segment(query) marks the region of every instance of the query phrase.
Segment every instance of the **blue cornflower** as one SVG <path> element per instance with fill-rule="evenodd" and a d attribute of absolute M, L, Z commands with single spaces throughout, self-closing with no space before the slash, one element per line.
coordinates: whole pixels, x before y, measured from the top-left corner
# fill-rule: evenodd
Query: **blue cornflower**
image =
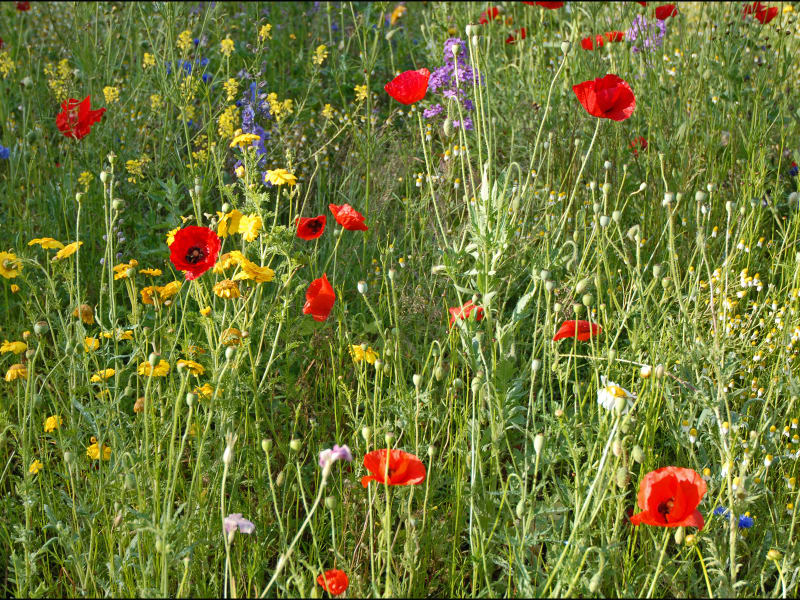
<path fill-rule="evenodd" d="M 789 169 L 789 175 L 793 177 L 797 176 L 799 171 L 800 171 L 796 162 L 792 162 L 792 163 Z"/>
<path fill-rule="evenodd" d="M 730 511 L 726 508 L 722 506 L 718 506 L 714 509 L 713 514 L 716 516 L 730 517 Z"/>
<path fill-rule="evenodd" d="M 204 73 L 202 76 L 202 81 L 207 84 L 212 80 L 212 75 L 209 73 Z"/>
<path fill-rule="evenodd" d="M 209 64 L 210 60 L 209 58 L 205 57 L 204 57 L 199 60 L 199 63 L 202 68 L 203 67 L 207 66 Z"/>
<path fill-rule="evenodd" d="M 739 529 L 748 529 L 754 526 L 754 519 L 748 515 L 744 514 L 739 517 L 738 524 Z"/>
<path fill-rule="evenodd" d="M 9 159 L 10 155 L 10 149 L 11 148 L 5 147 L 0 144 L 0 159 L 4 160 Z"/>
<path fill-rule="evenodd" d="M 196 48 L 200 43 L 200 39 L 198 38 L 193 38 L 193 43 Z"/>

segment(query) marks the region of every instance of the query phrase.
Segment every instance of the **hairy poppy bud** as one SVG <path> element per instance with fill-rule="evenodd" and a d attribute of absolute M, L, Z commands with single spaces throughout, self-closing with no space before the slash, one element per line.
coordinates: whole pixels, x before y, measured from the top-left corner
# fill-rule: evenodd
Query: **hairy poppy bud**
<path fill-rule="evenodd" d="M 568 52 L 570 44 L 567 42 L 565 41 L 560 43 L 562 44 L 560 45 L 562 53 L 565 54 Z"/>
<path fill-rule="evenodd" d="M 516 512 L 516 516 L 520 519 L 524 516 L 525 506 L 525 501 L 522 499 L 517 503 L 515 511 Z"/>
<path fill-rule="evenodd" d="M 69 451 L 68 451 L 64 453 L 64 460 L 68 465 L 73 461 L 74 457 L 73 453 Z"/>
<path fill-rule="evenodd" d="M 387 446 L 391 446 L 394 440 L 395 436 L 393 432 L 386 432 L 384 436 L 384 439 Z"/>
<path fill-rule="evenodd" d="M 644 454 L 642 449 L 639 445 L 635 445 L 631 452 L 631 457 L 634 461 L 641 464 L 644 458 Z"/>
<path fill-rule="evenodd" d="M 116 198 L 112 201 L 112 209 L 116 211 L 117 211 L 121 210 L 124 206 L 124 202 L 122 199 Z"/>
<path fill-rule="evenodd" d="M 459 390 L 463 389 L 464 385 L 464 383 L 462 379 L 458 377 L 456 377 L 453 381 L 453 387 L 458 390 Z"/>
<path fill-rule="evenodd" d="M 336 508 L 338 503 L 336 498 L 333 496 L 329 496 L 325 498 L 325 507 L 332 511 Z"/>
<path fill-rule="evenodd" d="M 612 444 L 612 452 L 615 457 L 621 457 L 623 453 L 624 449 L 621 439 L 615 439 Z M 624 397 L 616 399 L 618 400 L 621 399 L 624 401 L 627 399 Z"/>
<path fill-rule="evenodd" d="M 613 349 L 609 349 L 608 354 L 609 363 L 613 363 L 615 361 L 617 352 L 616 351 L 616 350 L 612 348 Z"/>
<path fill-rule="evenodd" d="M 618 210 L 616 210 L 612 212 L 612 219 L 615 223 L 619 224 L 621 221 L 622 216 L 622 212 Z"/>
<path fill-rule="evenodd" d="M 583 305 L 589 308 L 592 306 L 594 302 L 594 298 L 592 294 L 588 293 L 583 295 L 582 300 Z"/>
<path fill-rule="evenodd" d="M 649 378 L 652 372 L 652 367 L 649 365 L 643 365 L 640 369 L 639 373 L 641 377 L 645 379 Z"/>
<path fill-rule="evenodd" d="M 611 188 L 611 184 L 607 182 L 606 182 L 602 185 L 601 190 L 604 196 L 608 196 L 610 194 Z"/>
<path fill-rule="evenodd" d="M 545 282 L 545 288 L 548 293 L 552 293 L 555 288 L 555 282 L 549 280 Z"/>
<path fill-rule="evenodd" d="M 602 208 L 602 206 L 599 202 L 595 202 L 594 204 L 593 202 L 592 209 L 594 214 L 599 214 Z"/>
<path fill-rule="evenodd" d="M 576 316 L 580 316 L 582 314 L 584 306 L 578 303 L 574 303 L 572 307 L 573 311 Z"/>
<path fill-rule="evenodd" d="M 261 445 L 262 449 L 266 455 L 269 455 L 272 447 L 273 443 L 272 439 L 266 438 L 261 440 Z"/>
<path fill-rule="evenodd" d="M 548 280 L 550 276 L 550 271 L 546 269 L 542 269 L 539 274 L 541 279 L 544 280 Z"/>
<path fill-rule="evenodd" d="M 537 372 L 541 367 L 541 360 L 537 359 L 533 359 L 531 363 L 531 368 L 533 372 Z"/>
<path fill-rule="evenodd" d="M 49 331 L 49 324 L 45 321 L 37 321 L 34 326 L 34 332 L 38 335 L 43 335 Z"/>
<path fill-rule="evenodd" d="M 685 534 L 684 529 L 683 527 L 678 527 L 675 532 L 674 537 L 675 542 L 678 546 L 679 545 L 684 541 Z"/>
<path fill-rule="evenodd" d="M 599 588 L 602 578 L 603 570 L 598 570 L 598 572 L 594 574 L 589 583 L 589 589 L 590 593 L 595 594 Z"/>
<path fill-rule="evenodd" d="M 104 184 L 107 182 L 109 175 L 108 171 L 102 170 L 99 175 L 101 180 Z"/>
<path fill-rule="evenodd" d="M 302 440 L 298 439 L 295 438 L 290 441 L 289 446 L 292 451 L 298 452 L 302 447 Z"/>
<path fill-rule="evenodd" d="M 534 438 L 533 447 L 534 445 L 534 450 L 538 457 L 543 449 L 544 442 L 544 438 L 543 434 L 539 433 Z"/>
<path fill-rule="evenodd" d="M 277 476 L 275 480 L 275 485 L 279 487 L 284 483 L 285 479 L 285 470 L 282 470 Z"/>
<path fill-rule="evenodd" d="M 225 356 L 226 360 L 231 361 L 234 356 L 236 351 L 234 346 L 228 346 L 225 351 Z"/>
<path fill-rule="evenodd" d="M 428 456 L 429 458 L 433 458 L 435 456 L 437 448 L 433 445 L 429 445 L 427 451 Z"/>
<path fill-rule="evenodd" d="M 663 377 L 665 373 L 665 368 L 662 364 L 658 364 L 655 368 L 654 373 L 657 379 L 659 379 Z"/>
<path fill-rule="evenodd" d="M 629 484 L 630 480 L 629 473 L 625 467 L 619 467 L 615 474 L 615 480 L 618 487 L 623 488 Z"/>
<path fill-rule="evenodd" d="M 561 311 L 563 307 L 560 302 L 556 302 L 555 304 L 554 302 L 553 308 L 554 312 L 558 313 L 561 312 Z"/>
<path fill-rule="evenodd" d="M 187 406 L 191 408 L 196 402 L 197 400 L 197 395 L 191 392 L 186 394 L 186 402 Z"/>
<path fill-rule="evenodd" d="M 434 370 L 434 378 L 435 378 L 437 382 L 439 382 L 444 378 L 446 373 L 444 368 L 440 365 L 438 365 Z"/>
<path fill-rule="evenodd" d="M 363 439 L 368 442 L 371 436 L 371 427 L 367 426 L 366 426 L 362 428 L 361 433 Z"/>
<path fill-rule="evenodd" d="M 157 353 L 153 352 L 148 357 L 148 362 L 152 368 L 153 367 L 154 367 L 158 364 L 159 360 L 159 356 Z"/>
<path fill-rule="evenodd" d="M 363 295 L 366 294 L 368 287 L 366 282 L 362 280 L 358 282 L 357 287 L 359 293 Z"/>

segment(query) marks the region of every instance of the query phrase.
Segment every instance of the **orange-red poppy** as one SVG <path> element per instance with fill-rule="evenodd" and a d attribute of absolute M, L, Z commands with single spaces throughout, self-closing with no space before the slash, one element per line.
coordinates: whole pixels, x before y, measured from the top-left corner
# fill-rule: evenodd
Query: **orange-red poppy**
<path fill-rule="evenodd" d="M 331 569 L 318 576 L 316 581 L 325 591 L 334 596 L 340 595 L 348 589 L 349 581 L 347 576 L 344 571 L 336 569 Z"/>
<path fill-rule="evenodd" d="M 593 336 L 598 335 L 602 332 L 602 328 L 597 324 L 582 320 L 570 320 L 563 323 L 553 338 L 553 342 L 565 338 L 576 337 L 580 341 L 587 341 Z"/>
<path fill-rule="evenodd" d="M 344 229 L 352 231 L 356 230 L 365 231 L 369 228 L 364 224 L 365 219 L 363 215 L 356 210 L 349 204 L 337 205 L 330 203 L 329 208 L 333 214 L 335 219 Z"/>
<path fill-rule="evenodd" d="M 369 482 L 373 480 L 383 484 L 385 475 L 388 474 L 388 485 L 411 485 L 420 483 L 425 480 L 426 472 L 425 465 L 414 455 L 398 449 L 373 450 L 364 456 L 363 465 L 372 474 L 362 477 L 361 482 L 363 486 L 367 487 Z M 387 467 L 387 455 L 388 457 L 388 470 Z"/>
<path fill-rule="evenodd" d="M 632 525 L 646 524 L 663 527 L 693 526 L 702 529 L 704 525 L 704 518 L 697 508 L 708 488 L 701 475 L 689 468 L 667 466 L 648 473 L 641 482 L 637 498 L 637 503 L 642 512 L 634 515 L 630 518 Z"/>
<path fill-rule="evenodd" d="M 427 68 L 422 68 L 417 70 L 409 70 L 402 73 L 397 76 L 385 85 L 384 89 L 392 98 L 405 105 L 411 105 L 423 99 L 427 92 L 430 73 Z"/>
<path fill-rule="evenodd" d="M 451 327 L 457 320 L 465 319 L 469 319 L 474 310 L 476 315 L 475 320 L 480 321 L 485 317 L 483 307 L 477 306 L 470 300 L 460 307 L 453 307 L 449 308 L 449 312 L 451 315 L 449 323 Z"/>
<path fill-rule="evenodd" d="M 309 286 L 306 293 L 306 301 L 303 308 L 303 314 L 311 314 L 314 319 L 319 322 L 323 322 L 327 319 L 336 299 L 335 293 L 325 273 L 321 278 L 315 279 Z"/>

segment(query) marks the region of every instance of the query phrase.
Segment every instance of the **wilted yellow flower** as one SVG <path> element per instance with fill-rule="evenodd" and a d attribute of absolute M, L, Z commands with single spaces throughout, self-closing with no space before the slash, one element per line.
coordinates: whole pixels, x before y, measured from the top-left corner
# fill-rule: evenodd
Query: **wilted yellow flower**
<path fill-rule="evenodd" d="M 166 376 L 170 370 L 170 366 L 168 362 L 162 359 L 155 367 L 151 367 L 150 363 L 147 361 L 142 362 L 138 367 L 137 372 L 138 375 L 150 376 L 159 377 Z"/>
<path fill-rule="evenodd" d="M 220 42 L 220 51 L 225 57 L 229 57 L 234 49 L 235 45 L 233 41 L 229 38 L 231 37 L 227 37 Z"/>
<path fill-rule="evenodd" d="M 139 273 L 155 277 L 162 275 L 162 271 L 160 269 L 150 268 L 144 268 L 146 269 L 141 269 L 140 268 Z"/>
<path fill-rule="evenodd" d="M 82 304 L 74 310 L 72 314 L 73 317 L 80 317 L 83 322 L 88 325 L 94 324 L 95 321 L 92 307 L 87 304 Z"/>
<path fill-rule="evenodd" d="M 214 293 L 219 297 L 229 299 L 240 298 L 240 291 L 237 284 L 233 281 L 229 279 L 222 280 L 213 286 Z"/>
<path fill-rule="evenodd" d="M 291 186 L 295 185 L 297 180 L 296 176 L 281 168 L 282 169 L 268 170 L 267 169 L 265 179 L 273 185 L 282 185 L 287 184 Z"/>
<path fill-rule="evenodd" d="M 20 341 L 16 341 L 10 342 L 6 339 L 0 346 L 0 353 L 5 353 L 12 352 L 15 354 L 19 354 L 27 350 L 27 344 Z"/>
<path fill-rule="evenodd" d="M 151 54 L 145 52 L 143 56 L 142 67 L 143 69 L 147 69 L 155 65 L 155 57 Z"/>
<path fill-rule="evenodd" d="M 37 244 L 46 249 L 60 249 L 64 247 L 64 244 L 59 241 L 49 237 L 43 238 L 35 238 L 28 242 L 28 246 L 32 246 Z"/>
<path fill-rule="evenodd" d="M 91 444 L 87 447 L 87 451 L 86 453 L 87 457 L 93 460 L 99 460 L 101 456 L 100 448 L 96 439 L 93 435 L 90 440 Z M 102 460 L 106 461 L 110 460 L 112 449 L 107 445 L 103 443 L 102 450 Z"/>
<path fill-rule="evenodd" d="M 236 328 L 230 328 L 223 331 L 220 336 L 220 343 L 226 346 L 238 346 L 241 342 L 241 331 Z"/>
<path fill-rule="evenodd" d="M 263 225 L 263 222 L 261 216 L 254 214 L 242 216 L 238 227 L 238 231 L 247 242 L 251 242 L 255 240 L 259 234 Z"/>
<path fill-rule="evenodd" d="M 351 345 L 350 350 L 351 355 L 356 363 L 366 360 L 370 364 L 374 364 L 379 355 L 369 346 L 365 351 L 361 345 Z"/>
<path fill-rule="evenodd" d="M 78 249 L 83 244 L 82 240 L 77 242 L 73 242 L 65 246 L 57 252 L 53 259 L 54 260 L 60 260 L 68 257 L 76 253 Z"/>
<path fill-rule="evenodd" d="M 157 293 L 158 295 L 159 286 L 147 286 L 140 289 L 141 299 L 143 304 L 151 305 L 155 304 L 154 298 Z"/>
<path fill-rule="evenodd" d="M 19 292 L 21 288 L 16 284 L 11 284 L 10 289 L 12 293 L 15 293 Z"/>
<path fill-rule="evenodd" d="M 239 227 L 240 221 L 243 215 L 239 210 L 235 209 L 225 214 L 221 212 L 217 211 L 217 215 L 219 219 L 217 233 L 220 238 L 224 238 L 228 236 L 239 232 Z"/>
<path fill-rule="evenodd" d="M 258 36 L 261 42 L 266 39 L 271 39 L 271 30 L 272 28 L 271 24 L 265 24 L 260 28 Z"/>
<path fill-rule="evenodd" d="M 198 354 L 206 354 L 206 350 L 202 347 L 197 345 L 191 345 L 186 348 L 186 353 L 190 355 L 190 356 L 194 356 Z"/>
<path fill-rule="evenodd" d="M 176 234 L 180 229 L 180 227 L 176 227 L 168 232 L 167 235 L 166 242 L 168 246 L 171 246 L 174 241 L 174 239 Z"/>
<path fill-rule="evenodd" d="M 43 468 L 43 464 L 40 460 L 36 459 L 31 463 L 31 464 L 29 468 L 29 473 L 34 475 L 39 473 Z"/>
<path fill-rule="evenodd" d="M 111 104 L 117 102 L 119 98 L 119 91 L 117 87 L 107 86 L 103 88 L 103 93 L 107 104 Z"/>
<path fill-rule="evenodd" d="M 97 372 L 91 377 L 90 382 L 97 383 L 106 380 L 111 377 L 115 374 L 115 369 L 111 368 L 106 368 L 108 369 L 101 370 Z"/>
<path fill-rule="evenodd" d="M 359 102 L 365 100 L 367 97 L 367 88 L 366 83 L 362 85 L 358 85 L 354 87 L 354 89 L 356 96 L 356 101 Z"/>
<path fill-rule="evenodd" d="M 139 262 L 135 259 L 133 259 L 127 263 L 122 263 L 113 267 L 114 276 L 114 280 L 124 279 L 128 277 L 128 270 L 137 266 Z"/>
<path fill-rule="evenodd" d="M 0 254 L 0 275 L 7 279 L 11 279 L 17 277 L 23 269 L 22 263 L 16 255 L 10 252 L 1 251 Z"/>
<path fill-rule="evenodd" d="M 314 54 L 312 57 L 312 63 L 319 66 L 323 64 L 325 60 L 329 55 L 326 45 L 319 45 L 316 49 Z"/>
<path fill-rule="evenodd" d="M 27 368 L 22 364 L 12 364 L 9 368 L 5 375 L 5 381 L 10 382 L 17 379 L 27 379 L 28 375 Z"/>
<path fill-rule="evenodd" d="M 250 279 L 258 283 L 268 282 L 274 279 L 275 272 L 270 268 L 266 266 L 260 266 L 250 261 L 245 258 L 240 264 L 241 269 L 233 278 L 234 281 Z"/>
<path fill-rule="evenodd" d="M 187 52 L 191 48 L 193 44 L 191 30 L 184 30 L 178 37 L 176 44 L 179 49 L 183 52 Z"/>
<path fill-rule="evenodd" d="M 192 375 L 198 376 L 204 374 L 205 368 L 201 364 L 191 360 L 185 359 L 181 359 L 177 361 L 177 367 L 180 368 L 182 367 L 187 369 Z"/>
<path fill-rule="evenodd" d="M 145 398 L 143 397 L 139 397 L 135 402 L 133 409 L 134 413 L 138 413 L 143 412 L 145 403 Z"/>
<path fill-rule="evenodd" d="M 99 339 L 92 337 L 85 337 L 84 342 L 85 352 L 96 351 L 99 347 Z"/>
<path fill-rule="evenodd" d="M 58 415 L 54 415 L 49 417 L 45 420 L 44 427 L 44 431 L 47 433 L 51 432 L 60 427 L 63 423 L 63 418 Z"/>

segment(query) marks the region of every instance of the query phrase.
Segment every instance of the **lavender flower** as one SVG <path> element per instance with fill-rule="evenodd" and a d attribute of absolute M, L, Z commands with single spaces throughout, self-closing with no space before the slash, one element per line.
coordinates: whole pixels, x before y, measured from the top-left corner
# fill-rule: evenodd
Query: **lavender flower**
<path fill-rule="evenodd" d="M 429 77 L 428 90 L 432 92 L 439 92 L 446 98 L 460 101 L 465 111 L 472 111 L 474 107 L 472 101 L 467 98 L 467 93 L 465 88 L 473 86 L 481 81 L 471 67 L 467 65 L 466 45 L 464 41 L 459 38 L 449 38 L 444 44 L 443 52 L 444 64 L 433 71 Z M 441 114 L 444 109 L 440 104 L 436 104 L 423 111 L 423 117 L 427 119 Z M 472 129 L 471 119 L 467 127 L 468 119 L 464 118 L 465 129 Z"/>
<path fill-rule="evenodd" d="M 238 529 L 242 534 L 250 534 L 254 531 L 255 527 L 254 523 L 253 523 L 248 520 L 243 518 L 241 513 L 233 513 L 224 518 L 223 523 L 223 527 L 226 534 L 230 534 Z"/>
<path fill-rule="evenodd" d="M 350 449 L 347 445 L 340 446 L 338 445 L 334 445 L 333 449 L 325 449 L 320 452 L 319 457 L 319 463 L 321 467 L 325 468 L 328 463 L 332 465 L 334 461 L 341 460 L 352 461 L 353 459 Z"/>
<path fill-rule="evenodd" d="M 423 117 L 426 119 L 439 115 L 444 109 L 441 104 L 437 103 L 428 108 L 423 111 Z"/>
<path fill-rule="evenodd" d="M 626 39 L 632 42 L 639 40 L 640 46 L 632 46 L 633 53 L 639 53 L 642 49 L 650 51 L 663 46 L 663 40 L 666 30 L 666 22 L 658 20 L 654 21 L 649 21 L 642 15 L 638 15 L 632 23 L 630 28 L 626 33 Z"/>

